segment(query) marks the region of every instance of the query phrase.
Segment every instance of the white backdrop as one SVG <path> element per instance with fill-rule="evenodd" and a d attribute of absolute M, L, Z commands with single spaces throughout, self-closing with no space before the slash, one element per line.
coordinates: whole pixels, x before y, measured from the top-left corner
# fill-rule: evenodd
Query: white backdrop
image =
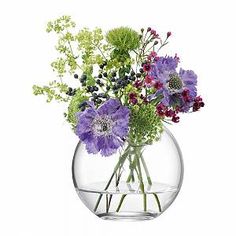
<path fill-rule="evenodd" d="M 121 0 L 117 1 L 45 0 L 38 1 L 22 0 L 9 0 L 0 2 L 0 22 L 1 26 L 0 47 L 0 77 L 1 81 L 0 102 L 1 107 L 0 126 L 0 236 L 30 236 L 55 235 L 59 236 L 92 235 L 158 235 L 167 236 L 180 235 L 184 236 L 215 235 L 236 235 L 235 221 L 236 201 L 235 182 L 236 178 L 235 127 L 235 71 L 236 35 L 235 26 L 236 18 L 234 0 L 197 0 L 133 1 Z M 49 65 L 55 55 L 54 48 L 55 38 L 45 33 L 45 23 L 63 14 L 71 15 L 80 27 L 87 26 L 91 27 L 99 26 L 105 29 L 120 25 L 128 25 L 135 28 L 150 26 L 154 27 L 160 32 L 172 31 L 171 43 L 166 49 L 166 53 L 179 53 L 183 67 L 195 70 L 199 77 L 199 90 L 207 105 L 201 112 L 182 116 L 180 124 L 169 127 L 179 142 L 183 152 L 185 165 L 185 176 L 182 190 L 173 205 L 160 217 L 153 221 L 133 223 L 102 221 L 89 212 L 76 195 L 71 178 L 71 161 L 77 139 L 64 121 L 62 114 L 64 108 L 55 103 L 45 104 L 43 97 L 33 97 L 31 88 L 34 83 L 41 84 L 56 77 Z"/>

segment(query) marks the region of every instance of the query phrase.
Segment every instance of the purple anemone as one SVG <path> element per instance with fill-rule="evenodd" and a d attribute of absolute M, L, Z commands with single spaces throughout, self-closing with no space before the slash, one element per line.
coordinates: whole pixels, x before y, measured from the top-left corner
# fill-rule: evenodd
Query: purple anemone
<path fill-rule="evenodd" d="M 79 137 L 81 141 L 85 143 L 88 153 L 92 153 L 95 154 L 99 152 L 104 156 L 109 156 L 115 153 L 118 148 L 122 146 L 126 137 L 128 133 L 129 113 L 130 113 L 129 109 L 121 104 L 119 100 L 115 99 L 110 99 L 96 109 L 92 103 L 87 103 L 90 107 L 83 112 L 77 113 L 78 123 L 76 129 L 76 133 Z"/>

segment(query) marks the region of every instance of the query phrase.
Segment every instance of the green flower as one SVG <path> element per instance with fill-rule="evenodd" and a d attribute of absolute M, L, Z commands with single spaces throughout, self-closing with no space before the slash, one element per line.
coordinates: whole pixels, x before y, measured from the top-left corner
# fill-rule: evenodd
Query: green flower
<path fill-rule="evenodd" d="M 121 27 L 110 30 L 107 34 L 106 37 L 106 38 L 109 43 L 121 52 L 128 52 L 134 50 L 138 48 L 140 44 L 140 37 L 138 33 L 134 30 L 130 28 L 126 27 Z"/>
<path fill-rule="evenodd" d="M 131 142 L 137 144 L 150 144 L 154 141 L 158 140 L 163 130 L 163 125 L 162 121 L 160 117 L 156 115 L 156 109 L 154 105 L 152 104 L 143 104 L 141 105 L 136 105 L 131 107 L 130 125 L 130 129 L 129 136 Z"/>

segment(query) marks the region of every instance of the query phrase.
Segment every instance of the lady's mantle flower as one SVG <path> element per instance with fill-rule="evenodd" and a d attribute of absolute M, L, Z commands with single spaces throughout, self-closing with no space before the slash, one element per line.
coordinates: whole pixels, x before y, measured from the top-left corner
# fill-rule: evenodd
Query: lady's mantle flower
<path fill-rule="evenodd" d="M 88 153 L 92 153 L 95 154 L 99 152 L 104 156 L 109 156 L 116 152 L 119 147 L 123 145 L 123 139 L 127 136 L 128 132 L 129 114 L 130 113 L 129 109 L 121 104 L 119 100 L 113 99 L 109 99 L 96 110 L 93 104 L 88 104 L 91 106 L 83 112 L 77 113 L 78 123 L 76 130 L 76 133 L 79 137 L 81 141 L 85 143 Z"/>

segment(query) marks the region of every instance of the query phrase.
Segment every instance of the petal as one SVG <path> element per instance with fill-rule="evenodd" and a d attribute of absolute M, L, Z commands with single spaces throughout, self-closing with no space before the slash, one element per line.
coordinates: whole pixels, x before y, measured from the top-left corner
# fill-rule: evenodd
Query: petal
<path fill-rule="evenodd" d="M 115 136 L 110 136 L 112 135 L 108 136 L 107 137 L 107 141 L 108 147 L 114 149 L 118 149 L 123 143 L 122 141 Z"/>
<path fill-rule="evenodd" d="M 113 114 L 112 113 L 111 117 L 113 121 L 120 119 L 125 120 L 127 120 L 127 124 L 128 123 L 130 111 L 127 107 L 123 106 L 120 106 L 118 110 Z"/>
<path fill-rule="evenodd" d="M 99 138 L 98 136 L 98 141 L 97 143 L 100 150 L 102 156 L 109 156 L 115 153 L 117 149 L 117 145 L 118 145 L 115 140 L 110 139 L 110 137 L 108 136 L 100 136 Z"/>
<path fill-rule="evenodd" d="M 163 92 L 163 96 L 164 96 L 161 101 L 163 105 L 168 106 L 169 106 L 170 98 L 170 96 L 167 90 L 164 89 Z"/>
<path fill-rule="evenodd" d="M 87 119 L 91 120 L 94 119 L 94 118 L 97 114 L 96 110 L 93 109 L 93 108 L 89 108 L 87 109 L 83 112 L 81 112 L 77 113 L 77 117 L 79 121 L 82 119 Z"/>
<path fill-rule="evenodd" d="M 93 142 L 94 137 L 94 133 L 93 135 L 92 131 L 87 131 L 89 132 L 83 132 L 76 134 L 79 136 L 80 140 L 86 143 Z"/>
<path fill-rule="evenodd" d="M 191 70 L 184 70 L 181 68 L 180 67 L 179 75 L 184 83 L 185 86 L 192 85 L 196 86 L 197 84 L 197 75 Z"/>
<path fill-rule="evenodd" d="M 121 105 L 120 101 L 116 99 L 109 99 L 108 101 L 101 105 L 98 109 L 98 111 L 97 109 L 99 115 L 110 115 L 117 111 Z"/>
<path fill-rule="evenodd" d="M 115 135 L 121 138 L 121 139 L 126 137 L 128 133 L 128 126 L 123 126 L 119 124 L 117 124 L 113 127 L 112 131 L 114 134 Z"/>
<path fill-rule="evenodd" d="M 86 143 L 86 149 L 88 153 L 91 153 L 96 154 L 100 151 L 99 150 L 97 143 L 97 139 L 95 136 L 92 141 L 91 139 L 91 141 Z"/>

